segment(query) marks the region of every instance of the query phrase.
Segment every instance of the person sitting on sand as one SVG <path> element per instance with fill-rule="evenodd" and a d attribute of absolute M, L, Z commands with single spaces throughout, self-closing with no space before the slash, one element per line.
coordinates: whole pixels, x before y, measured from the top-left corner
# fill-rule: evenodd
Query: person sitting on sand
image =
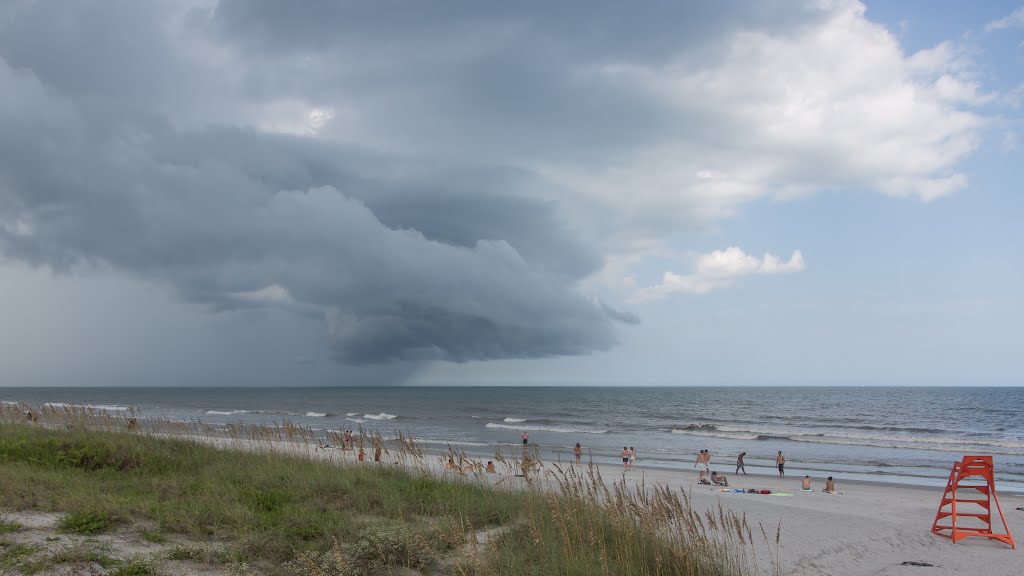
<path fill-rule="evenodd" d="M 496 470 L 493 461 L 488 461 L 487 464 L 485 471 L 488 473 L 496 473 Z"/>
<path fill-rule="evenodd" d="M 458 468 L 454 462 L 453 458 L 450 457 L 448 461 L 445 465 L 444 468 L 447 470 L 457 470 Z"/>
<path fill-rule="evenodd" d="M 803 478 L 802 483 L 802 491 L 811 491 L 811 478 L 808 474 Z"/>
<path fill-rule="evenodd" d="M 835 494 L 835 487 L 833 477 L 829 476 L 827 479 L 825 485 L 824 492 Z"/>
<path fill-rule="evenodd" d="M 465 464 L 467 465 L 463 466 L 462 472 L 465 474 L 470 474 L 474 472 L 474 466 L 471 464 Z"/>
<path fill-rule="evenodd" d="M 723 475 L 718 475 L 716 471 L 712 471 L 711 476 L 711 480 L 712 484 L 720 486 L 728 486 L 727 478 Z"/>

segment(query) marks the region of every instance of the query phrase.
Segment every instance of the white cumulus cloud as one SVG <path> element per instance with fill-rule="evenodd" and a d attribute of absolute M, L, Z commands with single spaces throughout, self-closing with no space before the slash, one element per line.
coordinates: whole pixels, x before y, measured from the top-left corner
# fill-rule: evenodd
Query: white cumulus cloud
<path fill-rule="evenodd" d="M 696 260 L 693 273 L 682 275 L 666 270 L 659 284 L 639 290 L 632 300 L 638 302 L 648 302 L 664 298 L 674 293 L 703 294 L 730 285 L 736 278 L 752 275 L 762 275 L 798 272 L 804 270 L 806 266 L 802 253 L 798 250 L 794 251 L 787 261 L 767 252 L 762 258 L 745 253 L 741 248 L 733 246 L 723 250 L 716 250 L 710 253 L 699 255 Z"/>

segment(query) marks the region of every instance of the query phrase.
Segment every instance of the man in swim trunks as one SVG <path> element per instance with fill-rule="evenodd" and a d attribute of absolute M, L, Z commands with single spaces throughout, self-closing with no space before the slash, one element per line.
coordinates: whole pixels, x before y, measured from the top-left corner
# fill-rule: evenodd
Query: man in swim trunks
<path fill-rule="evenodd" d="M 735 473 L 737 476 L 742 469 L 744 475 L 746 475 L 744 464 L 744 460 L 745 452 L 741 452 L 738 456 L 736 462 L 736 471 Z"/>
<path fill-rule="evenodd" d="M 782 451 L 778 451 L 776 462 L 778 469 L 780 477 L 784 476 L 785 474 L 784 472 L 785 458 L 783 455 Z"/>
<path fill-rule="evenodd" d="M 529 436 L 527 432 L 524 431 L 522 434 L 522 443 L 525 447 L 528 443 L 528 440 Z"/>
<path fill-rule="evenodd" d="M 628 470 L 629 466 L 629 457 L 630 455 L 628 447 L 624 446 L 621 455 L 624 468 L 624 471 Z"/>

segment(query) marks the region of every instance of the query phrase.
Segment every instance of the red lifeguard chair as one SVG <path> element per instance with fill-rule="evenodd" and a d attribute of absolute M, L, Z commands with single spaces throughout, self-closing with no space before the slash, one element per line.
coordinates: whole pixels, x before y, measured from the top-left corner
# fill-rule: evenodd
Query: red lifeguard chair
<path fill-rule="evenodd" d="M 1015 549 L 1015 545 L 997 498 L 995 489 L 993 460 L 992 456 L 965 456 L 961 462 L 954 462 L 952 470 L 932 528 L 932 533 L 950 539 L 955 542 L 968 537 L 983 537 L 1003 542 Z M 993 502 L 1003 527 L 1003 533 L 994 532 L 992 524 L 992 506 Z M 958 495 L 958 491 L 970 491 L 966 498 Z M 939 524 L 946 519 L 950 519 L 950 524 Z"/>

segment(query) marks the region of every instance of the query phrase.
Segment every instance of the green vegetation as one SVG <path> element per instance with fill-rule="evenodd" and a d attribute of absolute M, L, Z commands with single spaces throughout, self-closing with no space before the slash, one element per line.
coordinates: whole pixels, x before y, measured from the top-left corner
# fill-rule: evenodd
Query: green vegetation
<path fill-rule="evenodd" d="M 23 528 L 19 523 L 13 522 L 8 521 L 0 517 L 0 534 L 12 533 L 17 532 Z"/>
<path fill-rule="evenodd" d="M 474 481 L 453 481 L 391 465 L 339 465 L 267 451 L 219 450 L 197 442 L 114 431 L 45 428 L 18 424 L 0 424 L 0 502 L 12 509 L 61 513 L 59 528 L 72 535 L 133 532 L 135 539 L 166 544 L 163 561 L 189 561 L 256 574 L 391 574 L 397 569 L 414 569 L 424 574 L 614 574 L 618 575 L 671 574 L 733 575 L 746 573 L 750 529 L 739 519 L 721 510 L 701 515 L 690 509 L 683 495 L 664 489 L 631 491 L 622 484 L 609 488 L 592 470 L 589 474 L 563 473 L 558 491 L 499 490 Z M 44 559 L 53 564 L 93 560 L 120 576 L 162 574 L 159 562 L 129 558 L 115 559 L 86 548 Z M 40 570 L 41 550 L 10 545 L 0 548 L 0 574 L 5 569 Z M 477 533 L 490 535 L 486 543 L 477 545 Z"/>
<path fill-rule="evenodd" d="M 111 519 L 106 513 L 93 511 L 79 511 L 66 514 L 58 523 L 57 528 L 63 532 L 68 532 L 86 535 L 93 535 L 106 531 L 111 525 Z"/>

